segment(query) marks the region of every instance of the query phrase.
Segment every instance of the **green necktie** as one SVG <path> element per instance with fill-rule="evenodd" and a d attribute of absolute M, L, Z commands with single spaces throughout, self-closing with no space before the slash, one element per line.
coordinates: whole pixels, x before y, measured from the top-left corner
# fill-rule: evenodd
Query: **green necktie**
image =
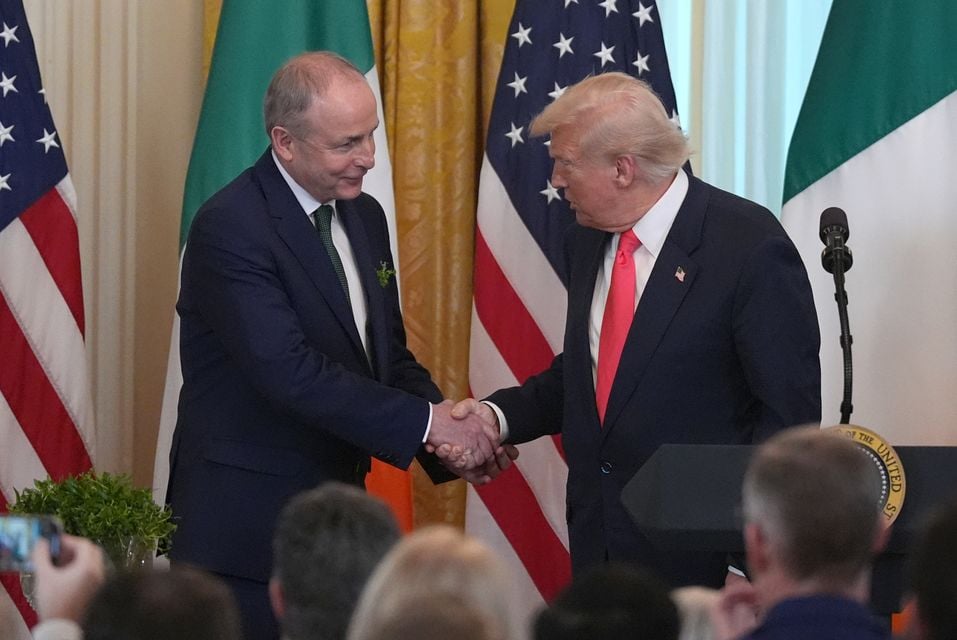
<path fill-rule="evenodd" d="M 319 233 L 322 242 L 325 247 L 336 274 L 339 280 L 348 302 L 351 304 L 349 289 L 341 259 L 339 254 L 333 242 L 331 230 L 331 222 L 334 211 L 332 205 L 321 205 L 314 213 L 315 225 Z"/>

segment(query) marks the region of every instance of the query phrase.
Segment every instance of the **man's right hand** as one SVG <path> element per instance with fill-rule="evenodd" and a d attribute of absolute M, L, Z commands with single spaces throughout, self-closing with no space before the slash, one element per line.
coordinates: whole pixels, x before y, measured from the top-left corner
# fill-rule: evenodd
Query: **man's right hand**
<path fill-rule="evenodd" d="M 496 446 L 493 456 L 480 466 L 463 468 L 456 464 L 457 456 L 450 445 L 445 444 L 435 448 L 436 455 L 455 473 L 473 485 L 483 485 L 489 483 L 509 467 L 519 455 L 518 449 L 512 445 L 503 445 L 497 444 L 500 440 L 500 430 L 495 412 L 487 405 L 472 398 L 468 398 L 457 403 L 451 410 L 451 416 L 457 420 L 464 420 L 472 416 L 478 416 L 485 424 L 485 430 L 490 439 Z"/>
<path fill-rule="evenodd" d="M 457 472 L 479 467 L 494 458 L 499 447 L 497 429 L 473 412 L 459 419 L 452 415 L 453 403 L 447 400 L 439 404 L 433 404 L 432 423 L 426 443 L 426 449 L 430 452 L 437 452 L 447 466 Z"/>

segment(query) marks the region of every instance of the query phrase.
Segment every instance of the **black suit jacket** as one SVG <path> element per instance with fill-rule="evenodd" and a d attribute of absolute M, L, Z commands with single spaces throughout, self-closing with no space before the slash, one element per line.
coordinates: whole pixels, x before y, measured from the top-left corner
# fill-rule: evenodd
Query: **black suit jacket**
<path fill-rule="evenodd" d="M 419 451 L 430 411 L 427 401 L 439 402 L 441 393 L 407 348 L 394 278 L 383 288 L 375 275 L 381 264 L 393 265 L 386 220 L 379 204 L 365 193 L 352 201 L 338 201 L 338 210 L 353 249 L 368 305 L 368 336 L 372 357 L 366 356 L 348 302 L 316 231 L 266 151 L 259 161 L 204 204 L 193 222 L 184 256 L 178 309 L 181 319 L 181 356 L 184 377 L 172 447 L 168 498 L 178 525 L 170 558 L 243 578 L 267 581 L 271 567 L 271 535 L 279 510 L 290 496 L 330 479 L 362 485 L 371 455 L 405 469 Z"/>
<path fill-rule="evenodd" d="M 654 548 L 635 526 L 620 502 L 620 490 L 662 443 L 754 443 L 785 427 L 820 420 L 819 330 L 807 273 L 795 248 L 772 213 L 759 206 L 690 177 L 689 188 L 639 302 L 610 395 L 604 428 L 600 425 L 596 406 L 588 333 L 588 319 L 598 270 L 611 234 L 574 225 L 568 236 L 569 275 L 568 304 L 564 349 L 547 370 L 515 388 L 499 391 L 488 398 L 505 412 L 512 442 L 522 442 L 561 431 L 568 468 L 567 514 L 573 571 L 607 559 L 637 562 L 653 568 L 673 583 L 719 584 L 726 569 L 725 558 L 709 554 L 672 553 Z"/>

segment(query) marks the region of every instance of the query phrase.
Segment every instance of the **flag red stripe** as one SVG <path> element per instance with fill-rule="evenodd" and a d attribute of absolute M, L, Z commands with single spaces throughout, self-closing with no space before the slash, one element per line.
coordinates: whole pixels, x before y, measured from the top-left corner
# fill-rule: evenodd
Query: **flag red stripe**
<path fill-rule="evenodd" d="M 37 624 L 38 620 L 36 612 L 31 608 L 23 594 L 18 573 L 0 573 L 0 583 L 7 592 L 23 618 L 28 628 L 31 628 Z M 6 513 L 8 510 L 8 503 L 5 496 L 0 491 L 0 513 Z"/>
<path fill-rule="evenodd" d="M 85 331 L 85 325 L 80 268 L 78 233 L 76 223 L 71 212 L 56 189 L 51 189 L 21 214 L 20 219 L 33 240 L 49 272 L 60 291 L 76 322 L 82 335 Z"/>
<path fill-rule="evenodd" d="M 513 467 L 502 473 L 493 483 L 475 489 L 495 521 L 524 565 L 530 577 L 546 602 L 550 602 L 571 580 L 570 558 L 567 551 L 545 518 L 533 492 L 517 468 Z"/>
<path fill-rule="evenodd" d="M 555 355 L 541 331 L 514 290 L 492 254 L 479 227 L 476 232 L 474 299 L 477 314 L 490 338 L 520 384 L 529 377 L 542 371 L 551 361 Z"/>
<path fill-rule="evenodd" d="M 44 466 L 53 478 L 59 480 L 70 474 L 81 472 L 92 466 L 84 444 L 79 435 L 76 427 L 30 346 L 4 298 L 0 295 L 0 351 L 3 355 L 3 364 L 0 368 L 0 390 Z"/>

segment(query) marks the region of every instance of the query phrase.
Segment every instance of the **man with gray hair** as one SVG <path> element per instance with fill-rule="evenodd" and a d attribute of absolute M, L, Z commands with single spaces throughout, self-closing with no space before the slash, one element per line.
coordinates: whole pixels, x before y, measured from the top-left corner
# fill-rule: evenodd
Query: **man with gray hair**
<path fill-rule="evenodd" d="M 880 505 L 880 477 L 871 459 L 844 435 L 809 427 L 781 433 L 760 447 L 748 467 L 743 486 L 744 536 L 748 562 L 757 603 L 764 614 L 761 624 L 745 637 L 749 640 L 848 639 L 862 640 L 890 638 L 889 633 L 867 608 L 872 560 L 886 544 L 888 529 L 884 526 Z"/>
<path fill-rule="evenodd" d="M 341 640 L 345 637 L 351 616 L 369 576 L 400 537 L 399 527 L 389 508 L 380 500 L 352 486 L 330 481 L 317 488 L 302 493 L 291 500 L 280 514 L 273 540 L 273 571 L 269 586 L 270 599 L 285 640 Z"/>
<path fill-rule="evenodd" d="M 298 55 L 276 72 L 266 92 L 263 117 L 270 144 L 256 163 L 206 202 L 194 218 L 184 253 L 178 309 L 181 320 L 181 358 L 184 378 L 172 444 L 168 498 L 178 525 L 170 554 L 172 561 L 198 565 L 223 577 L 238 596 L 248 640 L 267 640 L 278 636 L 266 593 L 271 567 L 270 542 L 279 511 L 291 496 L 332 479 L 362 487 L 372 456 L 404 470 L 418 454 L 430 468 L 423 446 L 445 445 L 462 454 L 459 471 L 496 458 L 488 427 L 479 419 L 455 420 L 436 385 L 407 348 L 386 219 L 379 202 L 362 191 L 363 177 L 374 166 L 374 132 L 379 125 L 376 100 L 364 77 L 349 61 L 329 52 Z"/>
<path fill-rule="evenodd" d="M 658 549 L 637 529 L 621 502 L 621 490 L 659 446 L 666 443 L 751 444 L 789 426 L 820 420 L 819 330 L 810 287 L 802 260 L 778 221 L 767 209 L 690 177 L 682 168 L 691 153 L 686 138 L 646 83 L 623 73 L 604 73 L 570 87 L 531 123 L 534 136 L 550 135 L 549 155 L 555 160 L 550 184 L 563 191 L 577 219 L 566 236 L 568 301 L 563 353 L 555 358 L 550 368 L 517 387 L 496 392 L 483 403 L 467 399 L 455 408 L 454 416 L 474 411 L 498 426 L 505 442 L 518 443 L 560 432 L 568 469 L 566 510 L 573 572 L 607 560 L 642 563 L 673 584 L 721 585 L 726 575 L 727 560 L 720 554 L 677 553 Z"/>

